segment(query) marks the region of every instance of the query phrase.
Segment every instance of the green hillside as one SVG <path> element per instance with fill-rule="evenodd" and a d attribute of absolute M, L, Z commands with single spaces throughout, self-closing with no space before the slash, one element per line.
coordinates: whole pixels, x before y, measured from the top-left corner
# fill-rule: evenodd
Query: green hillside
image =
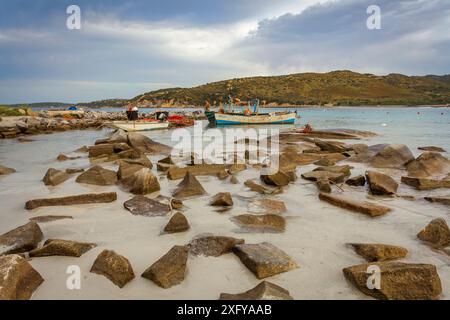
<path fill-rule="evenodd" d="M 282 76 L 242 78 L 210 83 L 192 88 L 175 88 L 159 90 L 146 93 L 131 100 L 132 102 L 147 106 L 154 105 L 162 106 L 181 105 L 203 105 L 207 99 L 211 104 L 218 104 L 226 101 L 229 93 L 233 96 L 245 101 L 257 97 L 267 105 L 324 105 L 328 104 L 339 105 L 402 105 L 445 104 L 450 103 L 450 76 L 415 76 L 411 77 L 399 74 L 392 74 L 385 76 L 378 76 L 370 74 L 362 74 L 349 71 L 335 71 L 327 73 L 305 73 Z"/>

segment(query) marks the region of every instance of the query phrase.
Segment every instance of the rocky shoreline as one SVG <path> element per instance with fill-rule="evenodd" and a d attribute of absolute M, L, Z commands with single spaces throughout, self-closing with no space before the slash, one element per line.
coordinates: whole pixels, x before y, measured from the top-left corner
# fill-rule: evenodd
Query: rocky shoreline
<path fill-rule="evenodd" d="M 236 194 L 224 191 L 210 196 L 198 178 L 208 176 L 225 185 L 242 185 L 255 195 L 261 196 L 248 198 L 247 214 L 232 215 L 229 220 L 241 230 L 239 237 L 210 234 L 199 234 L 187 243 L 178 243 L 141 272 L 141 279 L 136 279 L 136 270 L 128 258 L 109 248 L 104 248 L 91 263 L 90 272 L 104 276 L 119 288 L 123 288 L 133 281 L 150 281 L 163 290 L 179 285 L 185 280 L 191 259 L 201 256 L 212 257 L 234 254 L 242 264 L 259 281 L 303 267 L 291 255 L 269 241 L 248 244 L 245 233 L 266 233 L 275 235 L 284 233 L 292 221 L 284 216 L 288 209 L 285 203 L 277 199 L 277 195 L 289 193 L 289 189 L 303 181 L 317 185 L 316 197 L 339 215 L 343 210 L 367 217 L 367 223 L 395 214 L 396 208 L 381 200 L 389 198 L 405 197 L 398 192 L 401 183 L 418 191 L 450 188 L 450 161 L 435 147 L 424 147 L 425 151 L 416 158 L 406 145 L 396 144 L 372 145 L 348 143 L 339 140 L 371 136 L 371 132 L 345 131 L 317 131 L 311 135 L 293 131 L 281 135 L 280 169 L 276 174 L 260 175 L 241 183 L 239 177 L 250 171 L 257 171 L 260 166 L 247 163 L 230 165 L 194 164 L 194 155 L 179 159 L 170 157 L 171 148 L 139 134 L 116 131 L 109 138 L 98 140 L 94 145 L 78 149 L 89 158 L 90 168 L 78 170 L 71 168 L 64 170 L 49 169 L 43 176 L 43 184 L 58 188 L 73 175 L 78 175 L 74 183 L 93 186 L 108 186 L 116 188 L 117 192 L 78 194 L 64 197 L 29 199 L 24 206 L 30 212 L 40 207 L 116 203 L 131 214 L 149 219 L 160 217 L 168 219 L 161 227 L 163 234 L 183 233 L 196 228 L 197 223 L 195 215 L 189 217 L 185 214 L 191 199 L 201 199 L 213 211 L 225 214 L 241 200 Z M 342 275 L 352 286 L 366 295 L 378 299 L 439 299 L 444 290 L 437 266 L 427 263 L 401 261 L 412 254 L 408 248 L 385 243 L 380 235 L 380 243 L 342 243 L 368 262 L 343 268 Z M 42 224 L 62 219 L 74 219 L 72 216 L 41 216 L 0 236 L 0 299 L 30 299 L 33 293 L 46 279 L 29 263 L 44 256 L 81 257 L 96 247 L 98 243 L 61 239 L 49 239 L 41 228 Z M 449 257 L 450 231 L 444 218 L 436 218 L 410 236 L 427 245 L 423 250 L 436 250 L 445 260 Z M 219 299 L 294 299 L 289 290 L 269 281 L 262 281 L 255 287 L 241 293 L 217 293 Z M 378 267 L 383 283 L 382 288 L 367 288 L 369 275 L 367 269 Z M 431 204 L 436 203 L 444 209 L 450 202 L 449 196 L 433 197 L 421 197 Z M 133 197 L 122 204 L 117 203 L 119 189 Z M 178 183 L 173 190 L 163 190 L 162 179 Z M 366 167 L 364 175 L 355 175 L 353 171 L 356 164 Z M 400 180 L 386 173 L 386 169 L 402 174 Z M 155 171 L 149 156 L 159 156 Z M 303 171 L 298 179 L 299 169 L 314 165 L 312 171 Z M 3 167 L 2 173 L 14 175 L 14 169 Z M 163 191 L 171 196 L 146 197 Z M 356 196 L 356 191 L 367 195 L 368 200 Z M 113 170 L 104 167 L 113 163 L 117 169 Z M 410 201 L 419 201 L 415 196 Z"/>
<path fill-rule="evenodd" d="M 72 130 L 81 130 L 102 128 L 105 123 L 113 121 L 123 121 L 127 120 L 125 112 L 85 111 L 84 114 L 76 114 L 71 115 L 54 117 L 49 115 L 48 111 L 42 111 L 38 113 L 29 110 L 29 115 L 10 117 L 0 117 L 0 139 L 26 138 L 26 136 L 41 134 L 47 134 L 55 132 L 62 132 Z M 199 119 L 202 118 L 192 112 L 177 112 L 173 114 L 183 115 L 191 119 Z M 140 118 L 154 118 L 156 114 L 152 113 L 141 112 Z"/>

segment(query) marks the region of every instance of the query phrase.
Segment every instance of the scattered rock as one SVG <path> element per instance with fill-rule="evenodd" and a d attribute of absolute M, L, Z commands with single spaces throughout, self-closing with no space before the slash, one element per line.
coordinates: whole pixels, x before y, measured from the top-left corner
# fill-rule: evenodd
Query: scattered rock
<path fill-rule="evenodd" d="M 293 297 L 291 297 L 289 291 L 279 286 L 269 282 L 264 281 L 254 288 L 243 293 L 237 294 L 220 293 L 220 300 L 254 300 L 252 301 L 261 300 L 293 300 Z"/>
<path fill-rule="evenodd" d="M 89 156 L 90 158 L 102 156 L 106 156 L 114 154 L 114 144 L 100 144 L 98 145 L 92 146 L 88 148 Z"/>
<path fill-rule="evenodd" d="M 329 180 L 318 180 L 316 183 L 316 185 L 319 191 L 322 192 L 327 193 L 331 193 L 332 191 L 331 185 Z"/>
<path fill-rule="evenodd" d="M 241 227 L 251 230 L 265 232 L 284 232 L 285 228 L 285 219 L 280 216 L 275 214 L 259 215 L 243 214 L 245 215 L 239 215 L 232 218 L 232 220 Z"/>
<path fill-rule="evenodd" d="M 126 258 L 118 254 L 113 251 L 105 250 L 99 254 L 94 263 L 90 271 L 90 272 L 102 275 L 106 277 L 116 285 L 121 288 L 122 288 L 129 282 L 135 278 L 134 272 L 130 263 Z"/>
<path fill-rule="evenodd" d="M 42 284 L 44 280 L 40 274 L 22 257 L 18 255 L 8 255 L 6 256 L 0 257 L 0 300 L 26 300 L 30 299 L 35 290 Z"/>
<path fill-rule="evenodd" d="M 264 195 L 273 195 L 281 193 L 283 191 L 281 187 L 273 188 L 271 188 L 258 184 L 251 180 L 248 180 L 244 182 L 244 185 L 249 188 L 253 191 L 257 192 Z"/>
<path fill-rule="evenodd" d="M 353 186 L 365 186 L 366 182 L 366 180 L 365 176 L 361 175 L 359 175 L 357 176 L 349 179 L 344 182 L 348 185 Z"/>
<path fill-rule="evenodd" d="M 340 143 L 328 141 L 326 141 L 315 138 L 314 141 L 314 142 L 322 151 L 326 151 L 334 153 L 340 153 L 350 150 L 344 146 Z"/>
<path fill-rule="evenodd" d="M 150 169 L 144 168 L 127 177 L 120 181 L 121 187 L 128 192 L 139 195 L 143 195 L 148 194 L 155 192 L 160 191 L 160 185 L 158 180 L 156 176 L 152 173 Z"/>
<path fill-rule="evenodd" d="M 450 206 L 450 196 L 446 196 L 444 197 L 425 197 L 425 201 L 426 200 L 433 203 L 440 203 L 445 205 Z"/>
<path fill-rule="evenodd" d="M 43 239 L 43 234 L 40 228 L 37 223 L 33 222 L 29 222 L 29 223 L 12 230 L 0 236 L 0 256 L 4 255 L 22 253 L 35 249 L 38 245 Z"/>
<path fill-rule="evenodd" d="M 81 257 L 85 253 L 95 247 L 96 247 L 96 244 L 90 243 L 84 243 L 73 241 L 64 240 L 50 239 L 45 242 L 43 247 L 33 250 L 29 252 L 30 257 L 60 256 Z"/>
<path fill-rule="evenodd" d="M 319 195 L 319 199 L 327 202 L 335 206 L 352 211 L 361 213 L 366 214 L 372 217 L 375 217 L 383 215 L 387 213 L 392 210 L 390 208 L 373 203 L 365 201 L 361 201 L 347 197 L 343 196 L 320 193 Z"/>
<path fill-rule="evenodd" d="M 6 167 L 0 165 L 0 175 L 7 175 L 13 173 L 17 172 L 16 171 L 15 169 Z"/>
<path fill-rule="evenodd" d="M 81 147 L 74 151 L 74 152 L 79 153 L 87 153 L 89 152 L 89 148 L 86 146 L 82 146 L 84 147 Z"/>
<path fill-rule="evenodd" d="M 450 188 L 450 179 L 437 180 L 435 179 L 420 178 L 408 177 L 404 176 L 401 178 L 401 182 L 405 184 L 415 188 L 419 190 L 428 190 L 442 188 Z"/>
<path fill-rule="evenodd" d="M 235 176 L 237 175 L 232 175 L 230 178 L 230 183 L 235 184 L 239 184 L 239 181 L 237 177 Z"/>
<path fill-rule="evenodd" d="M 448 226 L 445 220 L 441 218 L 438 218 L 433 220 L 422 230 L 418 233 L 417 237 L 421 240 L 430 243 L 439 247 L 446 247 L 450 245 L 450 231 Z"/>
<path fill-rule="evenodd" d="M 398 188 L 398 184 L 395 180 L 388 176 L 384 174 L 378 172 L 372 171 L 366 171 L 366 177 L 369 185 L 369 189 L 373 195 L 392 195 L 396 193 Z"/>
<path fill-rule="evenodd" d="M 78 195 L 58 198 L 35 199 L 26 202 L 25 208 L 28 210 L 32 210 L 40 207 L 49 206 L 59 206 L 78 205 L 82 204 L 103 203 L 109 203 L 117 200 L 117 195 L 114 191 L 113 193 L 89 194 Z"/>
<path fill-rule="evenodd" d="M 41 216 L 28 219 L 37 223 L 46 223 L 55 221 L 59 220 L 68 219 L 73 219 L 73 217 L 71 216 L 60 216 L 49 215 L 45 216 Z"/>
<path fill-rule="evenodd" d="M 325 171 L 310 171 L 312 172 L 303 173 L 301 176 L 303 179 L 316 182 L 317 181 L 321 180 L 325 180 L 330 181 L 334 183 L 341 183 L 345 180 L 345 175 L 342 173 L 336 173 Z"/>
<path fill-rule="evenodd" d="M 377 299 L 390 300 L 425 300 L 438 299 L 442 291 L 441 282 L 435 266 L 424 264 L 409 264 L 397 262 L 383 262 L 379 263 L 373 263 L 354 266 L 343 269 L 344 274 L 348 281 L 365 294 L 373 297 Z M 369 278 L 372 274 L 367 271 L 375 266 L 380 268 L 381 285 L 380 289 L 369 289 L 367 285 Z"/>
<path fill-rule="evenodd" d="M 124 207 L 128 210 L 134 215 L 144 216 L 148 217 L 163 216 L 167 215 L 170 211 L 170 206 L 162 203 L 153 199 L 150 199 L 142 195 L 138 195 L 124 203 Z"/>
<path fill-rule="evenodd" d="M 119 180 L 121 180 L 130 176 L 144 168 L 145 167 L 139 164 L 133 164 L 126 162 L 123 160 L 119 160 L 119 168 L 117 174 Z"/>
<path fill-rule="evenodd" d="M 319 166 L 333 166 L 337 163 L 331 159 L 327 158 L 324 157 L 319 160 L 313 163 L 316 165 Z"/>
<path fill-rule="evenodd" d="M 94 185 L 105 186 L 114 185 L 117 181 L 117 173 L 114 171 L 102 168 L 101 166 L 94 166 L 88 170 L 77 177 L 76 182 L 81 183 Z"/>
<path fill-rule="evenodd" d="M 209 204 L 211 206 L 233 206 L 233 201 L 230 193 L 229 192 L 225 192 L 223 193 L 219 193 L 213 197 Z"/>
<path fill-rule="evenodd" d="M 190 229 L 190 226 L 187 219 L 181 212 L 177 212 L 176 214 L 172 216 L 172 217 L 166 226 L 165 225 L 164 231 L 167 233 L 177 233 L 186 231 Z"/>
<path fill-rule="evenodd" d="M 48 186 L 56 186 L 62 183 L 70 178 L 69 174 L 63 171 L 57 170 L 53 168 L 49 168 L 47 172 L 43 179 L 44 184 Z"/>
<path fill-rule="evenodd" d="M 237 245 L 233 248 L 233 252 L 237 255 L 244 265 L 260 279 L 266 278 L 277 274 L 285 272 L 298 267 L 297 263 L 290 258 L 286 253 L 269 243 L 266 242 L 258 244 L 241 244 Z"/>
<path fill-rule="evenodd" d="M 446 150 L 440 147 L 432 146 L 428 146 L 424 147 L 419 147 L 418 150 L 434 152 L 446 152 Z"/>
<path fill-rule="evenodd" d="M 197 164 L 199 165 L 194 165 L 186 167 L 181 168 L 176 166 L 172 166 L 168 169 L 167 174 L 168 179 L 173 180 L 177 180 L 185 177 L 188 172 L 194 176 L 216 176 L 226 171 L 227 169 L 227 165 L 219 164 Z"/>
<path fill-rule="evenodd" d="M 433 177 L 441 177 L 447 175 L 450 171 L 450 160 L 438 153 L 430 152 L 425 152 L 416 159 L 410 162 L 407 166 L 408 177 L 428 178 Z"/>
<path fill-rule="evenodd" d="M 189 250 L 187 246 L 174 246 L 171 250 L 157 261 L 145 271 L 141 276 L 152 281 L 159 286 L 166 289 L 179 284 L 184 280 L 186 271 L 186 267 L 188 255 Z"/>
<path fill-rule="evenodd" d="M 70 157 L 63 154 L 59 154 L 61 155 L 58 155 L 57 160 L 61 162 L 65 161 L 72 160 L 80 159 L 82 157 Z"/>
<path fill-rule="evenodd" d="M 350 169 L 353 168 L 348 165 L 344 165 L 342 166 L 325 166 L 319 167 L 313 170 L 314 171 L 324 171 L 334 173 L 342 174 L 346 177 L 351 175 L 351 173 Z"/>
<path fill-rule="evenodd" d="M 290 183 L 291 179 L 289 175 L 282 171 L 278 171 L 276 174 L 270 175 L 261 175 L 260 177 L 263 182 L 269 185 L 281 187 L 286 186 Z"/>
<path fill-rule="evenodd" d="M 408 250 L 402 247 L 382 244 L 356 244 L 349 244 L 354 248 L 355 252 L 361 256 L 369 262 L 378 262 L 392 260 L 400 259 L 406 257 L 408 253 Z"/>
<path fill-rule="evenodd" d="M 85 170 L 82 168 L 69 168 L 64 171 L 68 174 L 83 173 Z"/>
<path fill-rule="evenodd" d="M 181 200 L 177 199 L 171 199 L 170 204 L 172 209 L 173 209 L 177 210 L 182 208 L 183 206 L 183 202 Z"/>
<path fill-rule="evenodd" d="M 204 256 L 210 256 L 217 257 L 230 252 L 235 245 L 241 244 L 245 243 L 243 239 L 238 239 L 230 237 L 221 236 L 205 235 L 200 235 L 192 240 L 189 244 L 189 249 L 191 254 L 195 256 L 203 255 Z"/>
<path fill-rule="evenodd" d="M 192 173 L 188 172 L 185 176 L 184 178 L 173 192 L 173 196 L 177 198 L 187 198 L 191 197 L 204 195 L 208 193 L 204 190 L 204 189 L 200 183 Z"/>
<path fill-rule="evenodd" d="M 281 214 L 286 212 L 287 210 L 285 203 L 282 201 L 280 201 L 268 199 L 262 198 L 264 199 L 256 199 L 251 201 L 248 206 L 247 210 L 252 213 L 267 214 Z"/>
<path fill-rule="evenodd" d="M 128 144 L 133 148 L 145 153 L 153 155 L 170 154 L 172 148 L 166 145 L 157 142 L 141 134 L 135 133 L 128 133 Z"/>
<path fill-rule="evenodd" d="M 385 168 L 389 168 L 402 169 L 405 165 L 414 160 L 414 156 L 407 146 L 402 144 L 394 144 L 385 146 L 372 158 L 371 163 L 372 167 Z"/>

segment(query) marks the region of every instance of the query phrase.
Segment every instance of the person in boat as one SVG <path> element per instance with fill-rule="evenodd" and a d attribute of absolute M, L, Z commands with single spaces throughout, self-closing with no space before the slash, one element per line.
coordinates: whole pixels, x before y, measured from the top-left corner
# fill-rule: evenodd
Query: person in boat
<path fill-rule="evenodd" d="M 221 106 L 220 104 L 218 112 L 220 114 L 224 114 L 225 112 L 222 104 Z"/>
<path fill-rule="evenodd" d="M 251 115 L 252 113 L 248 106 L 244 109 L 244 115 L 247 116 Z"/>
<path fill-rule="evenodd" d="M 205 103 L 205 111 L 210 111 L 210 106 L 211 106 L 208 100 L 206 100 Z"/>
<path fill-rule="evenodd" d="M 311 133 L 313 131 L 313 127 L 308 123 L 307 123 L 303 130 L 303 133 Z"/>

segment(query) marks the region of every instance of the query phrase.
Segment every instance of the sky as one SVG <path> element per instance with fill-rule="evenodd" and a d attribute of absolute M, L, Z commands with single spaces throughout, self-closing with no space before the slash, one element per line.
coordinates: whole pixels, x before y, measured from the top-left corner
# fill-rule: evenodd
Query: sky
<path fill-rule="evenodd" d="M 168 87 L 190 87 L 210 82 L 247 76 L 276 75 L 306 72 L 325 72 L 343 69 L 376 74 L 402 73 L 407 75 L 450 74 L 450 0 L 127 0 L 0 0 L 0 104 L 26 103 L 47 101 L 82 102 L 113 98 L 131 98 L 145 92 Z M 77 5 L 81 10 L 81 30 L 69 30 L 65 24 L 70 15 L 65 11 L 69 5 Z M 380 7 L 380 29 L 369 29 L 366 22 L 371 15 L 366 12 L 371 4 Z"/>

